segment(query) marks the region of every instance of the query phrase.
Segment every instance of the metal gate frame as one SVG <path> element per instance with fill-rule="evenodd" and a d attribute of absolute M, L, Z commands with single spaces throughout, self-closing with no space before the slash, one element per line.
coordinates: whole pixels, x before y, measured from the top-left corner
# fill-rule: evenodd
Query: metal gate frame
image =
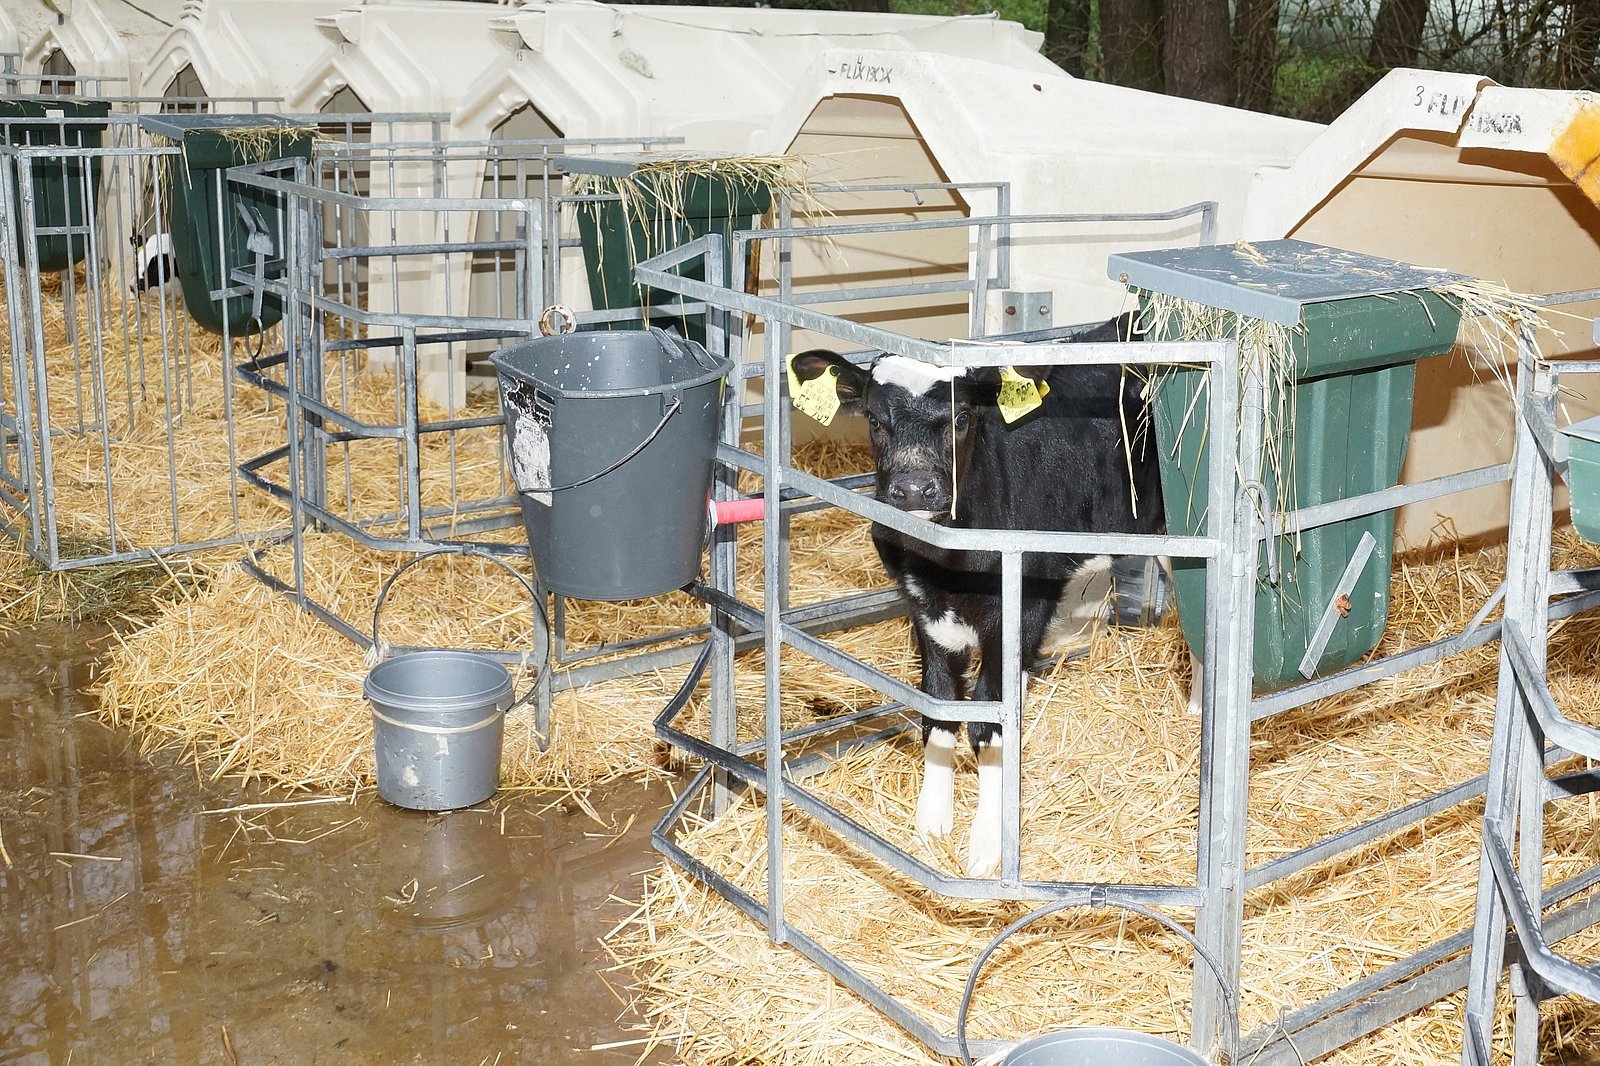
<path fill-rule="evenodd" d="M 181 157 L 182 147 L 156 142 L 138 126 L 139 112 L 173 103 L 153 98 L 116 98 L 134 110 L 114 112 L 104 120 L 56 119 L 6 119 L 6 126 L 58 127 L 63 141 L 68 127 L 103 126 L 106 144 L 98 148 L 0 145 L 0 227 L 9 237 L 0 241 L 0 277 L 6 282 L 8 356 L 0 364 L 0 532 L 17 540 L 39 565 L 58 570 L 143 561 L 237 543 L 274 532 L 270 526 L 240 521 L 232 375 L 227 368 L 249 346 L 223 326 L 220 375 L 232 521 L 231 532 L 198 534 L 180 496 L 179 456 L 174 433 L 186 414 L 192 372 L 204 355 L 195 346 L 200 333 L 170 292 L 130 296 L 129 253 L 120 240 L 148 220 L 139 216 L 148 207 L 158 232 L 165 228 L 171 196 L 154 174 L 163 162 Z M 165 385 L 165 485 L 168 518 L 160 535 L 124 536 L 117 512 L 134 489 L 112 475 L 113 442 L 136 417 L 154 407 L 138 387 L 148 380 Z M 103 483 L 98 488 L 106 543 L 91 550 L 65 550 L 58 518 L 58 484 L 53 451 L 67 437 L 96 440 Z M 81 241 L 85 247 L 81 282 L 73 268 L 61 271 L 61 302 L 77 392 L 65 413 L 52 411 L 44 321 L 57 308 L 43 296 L 34 250 L 40 237 Z M 35 171 L 41 167 L 75 175 L 71 189 L 85 216 L 64 226 L 40 227 L 33 209 Z M 295 116 L 334 136 L 352 137 L 355 126 L 380 127 L 404 122 L 440 129 L 445 115 Z M 111 361 L 120 364 L 130 386 L 113 394 L 105 386 Z M 87 309 L 88 321 L 79 325 L 79 306 Z"/>
<path fill-rule="evenodd" d="M 479 536 L 522 522 L 514 495 L 455 503 L 434 515 L 402 503 L 394 509 L 406 526 L 401 536 L 375 533 L 372 522 L 339 513 L 327 504 L 327 453 L 361 438 L 397 441 L 405 452 L 405 472 L 416 498 L 417 456 L 427 435 L 490 427 L 499 420 L 481 417 L 423 424 L 416 420 L 418 329 L 434 329 L 436 343 L 495 335 L 516 340 L 534 334 L 541 308 L 562 303 L 561 256 L 579 246 L 577 238 L 561 236 L 562 210 L 599 197 L 562 193 L 559 183 L 567 173 L 628 173 L 641 150 L 676 142 L 666 138 L 602 138 L 522 141 L 406 141 L 314 151 L 311 164 L 264 163 L 229 169 L 228 181 L 285 198 L 298 222 L 287 237 L 285 257 L 261 287 L 286 303 L 285 348 L 238 365 L 240 378 L 284 401 L 293 432 L 282 447 L 241 463 L 244 480 L 282 501 L 292 512 L 283 541 L 294 551 L 291 574 L 273 573 L 260 549 L 242 560 L 250 573 L 362 648 L 372 644 L 365 617 L 346 617 L 310 593 L 304 572 L 304 540 L 311 530 L 330 530 L 368 548 L 390 551 L 476 550 L 502 556 L 524 556 L 527 548 Z M 521 257 L 529 266 L 520 299 L 527 317 L 501 318 L 366 311 L 341 287 L 329 294 L 318 285 L 320 261 L 328 253 L 347 260 L 386 253 L 386 247 L 340 246 L 327 253 L 321 229 L 332 212 L 387 214 L 410 210 L 505 212 L 522 216 Z M 539 586 L 551 622 L 548 633 L 536 633 L 534 647 L 490 652 L 506 662 L 547 661 L 535 703 L 536 733 L 547 741 L 553 692 L 690 663 L 712 629 L 704 626 L 585 648 L 570 647 L 566 637 L 566 600 Z M 402 400 L 399 419 L 379 426 L 356 419 L 316 386 L 341 350 L 372 345 L 363 331 L 374 326 L 398 331 L 397 387 Z M 338 169 L 360 155 L 393 158 L 435 167 L 433 197 L 359 197 L 339 189 Z M 466 158 L 505 168 L 526 194 L 518 199 L 441 196 L 443 166 Z M 852 596 L 795 622 L 810 629 L 867 623 L 904 611 L 892 592 Z M 932 189 L 993 195 L 996 220 L 1007 214 L 1010 188 L 1002 183 L 914 183 L 889 186 L 851 186 L 845 192 L 896 190 L 913 197 Z M 498 247 L 496 242 L 467 241 L 408 244 L 413 254 L 469 254 Z M 575 312 L 579 326 L 638 319 L 642 308 Z M 798 498 L 781 504 L 785 517 L 824 505 Z M 230 296 L 250 293 L 253 277 L 236 270 Z M 691 300 L 651 310 L 697 313 L 706 306 Z M 762 638 L 759 626 L 735 639 L 741 649 L 758 645 Z M 949 291 L 951 287 L 924 283 L 904 288 L 908 294 Z M 273 478 L 266 468 L 287 460 L 288 477 Z M 463 509 L 481 516 L 461 523 Z M 690 591 L 699 596 L 706 586 L 698 582 Z"/>
<path fill-rule="evenodd" d="M 1463 1063 L 1488 1066 L 1502 970 L 1509 962 L 1511 994 L 1515 1007 L 1513 1046 L 1516 1066 L 1532 1066 L 1538 1059 L 1540 1000 L 1570 992 L 1600 1002 L 1600 976 L 1557 953 L 1550 946 L 1587 926 L 1594 900 L 1553 911 L 1572 881 L 1600 882 L 1595 870 L 1549 890 L 1544 890 L 1544 805 L 1600 791 L 1600 776 L 1590 769 L 1550 777 L 1548 764 L 1576 754 L 1600 758 L 1600 731 L 1565 718 L 1547 686 L 1546 661 L 1550 621 L 1571 615 L 1574 600 L 1593 601 L 1600 589 L 1600 568 L 1551 571 L 1553 492 L 1557 478 L 1569 481 L 1566 439 L 1557 429 L 1557 404 L 1562 375 L 1600 373 L 1600 360 L 1551 362 L 1524 352 L 1517 370 L 1516 450 L 1513 465 L 1505 605 L 1492 745 L 1464 1019 Z"/>
<path fill-rule="evenodd" d="M 1485 773 L 1270 861 L 1246 866 L 1250 727 L 1266 718 L 1498 640 L 1502 623 L 1486 621 L 1504 593 L 1503 583 L 1461 633 L 1260 697 L 1252 697 L 1254 574 L 1259 543 L 1270 533 L 1218 448 L 1211 458 L 1208 528 L 1206 537 L 1139 537 L 929 528 L 894 509 L 790 466 L 786 446 L 756 456 L 738 447 L 737 418 L 728 418 L 717 454 L 726 472 L 748 471 L 762 477 L 767 521 L 773 524 L 790 494 L 808 496 L 939 546 L 1001 552 L 1007 682 L 998 703 L 938 702 L 816 637 L 798 623 L 816 616 L 769 599 L 762 609 L 738 599 L 733 582 L 733 531 L 720 531 L 713 547 L 711 641 L 693 677 L 657 718 L 657 734 L 706 764 L 654 831 L 654 844 L 676 864 L 870 1003 L 937 1055 L 959 1055 L 957 1042 L 794 925 L 783 912 L 781 811 L 799 810 L 887 866 L 952 898 L 1156 904 L 1194 908 L 1198 938 L 1239 986 L 1244 895 L 1485 793 Z M 947 876 L 803 787 L 812 760 L 785 751 L 827 740 L 824 726 L 784 731 L 779 714 L 783 682 L 776 655 L 766 656 L 764 735 L 751 743 L 737 741 L 733 634 L 760 626 L 767 647 L 791 646 L 885 695 L 887 704 L 827 724 L 858 730 L 884 717 L 890 723 L 863 738 L 846 738 L 830 753 L 881 740 L 909 726 L 907 709 L 949 720 L 989 720 L 1020 735 L 1020 554 L 1028 550 L 1118 554 L 1157 553 L 1206 559 L 1207 603 L 1196 884 L 1189 886 L 1020 881 L 1020 757 L 1014 744 L 1002 748 L 1002 870 L 995 880 Z M 766 360 L 743 374 L 762 378 L 765 440 L 787 442 L 790 410 L 782 390 L 788 329 L 801 327 L 854 344 L 943 366 L 996 366 L 1015 357 L 982 344 L 925 342 L 825 314 L 784 290 L 773 300 L 715 283 L 721 239 L 714 234 L 639 265 L 640 282 L 768 322 Z M 1262 1066 L 1286 1066 L 1336 1049 L 1464 986 L 1470 931 L 1450 936 L 1237 1039 L 1241 1059 Z M 1053 345 L 1047 341 L 1030 348 L 1029 364 L 1184 362 L 1212 366 L 1208 430 L 1214 440 L 1239 439 L 1238 460 L 1248 470 L 1262 443 L 1265 383 L 1230 344 Z M 767 903 L 762 903 L 688 851 L 672 835 L 691 805 L 708 799 L 716 810 L 734 784 L 762 791 L 767 808 Z M 1311 507 L 1283 516 L 1277 527 L 1307 529 L 1507 481 L 1512 464 L 1500 463 Z M 1201 1050 L 1230 1046 L 1224 996 L 1195 963 L 1192 1045 Z M 709 739 L 692 736 L 674 723 L 709 663 L 712 717 Z M 765 588 L 783 588 L 786 563 L 777 537 L 766 541 Z M 1600 589 L 1587 586 L 1553 607 L 1552 618 L 1600 606 Z M 1548 903 L 1565 902 L 1600 881 L 1600 867 L 1550 890 Z M 1599 896 L 1567 908 L 1566 929 L 1600 922 Z M 781 227 L 758 235 L 777 244 L 822 234 L 828 227 Z M 706 282 L 680 277 L 676 270 L 697 259 L 704 263 Z M 1546 297 L 1550 305 L 1597 297 L 1590 292 Z M 974 1042 L 980 1055 L 1001 1050 L 1003 1042 Z M 717 499 L 728 498 L 731 477 L 718 477 Z"/>

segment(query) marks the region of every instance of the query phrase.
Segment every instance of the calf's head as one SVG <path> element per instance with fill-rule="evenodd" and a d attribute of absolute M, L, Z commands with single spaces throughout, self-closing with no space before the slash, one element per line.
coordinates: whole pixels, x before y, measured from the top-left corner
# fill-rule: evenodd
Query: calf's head
<path fill-rule="evenodd" d="M 129 292 L 135 295 L 149 291 L 160 291 L 172 280 L 177 277 L 178 270 L 171 235 L 163 231 L 149 238 L 137 233 L 130 237 L 134 261 L 128 284 Z"/>
<path fill-rule="evenodd" d="M 833 372 L 841 411 L 866 417 L 876 469 L 876 498 L 917 516 L 939 521 L 950 519 L 983 422 L 994 417 L 999 381 L 998 372 L 990 369 L 939 367 L 903 357 L 884 355 L 866 367 L 858 366 L 833 352 L 819 349 L 796 354 L 791 362 L 796 377 L 804 383 Z"/>

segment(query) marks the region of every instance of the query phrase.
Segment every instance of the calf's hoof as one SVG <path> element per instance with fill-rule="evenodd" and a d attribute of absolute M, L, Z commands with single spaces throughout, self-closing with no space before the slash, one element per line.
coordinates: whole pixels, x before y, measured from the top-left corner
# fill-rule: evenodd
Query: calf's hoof
<path fill-rule="evenodd" d="M 966 859 L 966 875 L 971 878 L 989 878 L 997 875 L 1000 867 L 1000 843 L 997 836 L 975 836 L 969 842 Z"/>

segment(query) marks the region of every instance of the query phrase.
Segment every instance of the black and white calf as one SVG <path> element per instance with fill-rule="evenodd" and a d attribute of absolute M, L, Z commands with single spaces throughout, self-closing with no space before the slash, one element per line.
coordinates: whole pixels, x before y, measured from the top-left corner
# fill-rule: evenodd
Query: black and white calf
<path fill-rule="evenodd" d="M 1055 531 L 1153 533 L 1164 527 L 1157 461 L 1140 380 L 1117 365 L 1018 369 L 1050 386 L 1039 407 L 1008 425 L 998 412 L 999 372 L 985 369 L 939 368 L 901 357 L 883 356 L 864 369 L 825 349 L 795 355 L 794 374 L 804 382 L 836 369 L 841 409 L 867 418 L 876 468 L 876 497 L 899 509 L 952 527 Z M 925 693 L 940 699 L 998 700 L 1003 689 L 999 553 L 944 551 L 875 523 L 871 535 L 885 567 L 910 601 Z M 1069 580 L 1107 562 L 1103 557 L 1032 554 L 1024 556 L 1020 654 L 1025 667 L 1036 659 Z M 988 876 L 1000 861 L 1001 737 L 997 726 L 969 722 L 968 731 L 978 763 L 979 802 L 965 860 L 969 876 Z M 924 719 L 924 773 L 915 820 L 921 834 L 944 837 L 953 828 L 953 759 L 959 723 Z M 1132 322 L 1125 316 L 1070 337 L 1079 342 L 1127 340 Z M 968 690 L 974 655 L 979 669 Z"/>
<path fill-rule="evenodd" d="M 179 277 L 179 270 L 170 233 L 162 231 L 149 238 L 136 234 L 130 239 L 134 252 L 132 273 L 128 285 L 130 295 L 136 295 L 149 291 L 161 292 L 167 284 Z"/>

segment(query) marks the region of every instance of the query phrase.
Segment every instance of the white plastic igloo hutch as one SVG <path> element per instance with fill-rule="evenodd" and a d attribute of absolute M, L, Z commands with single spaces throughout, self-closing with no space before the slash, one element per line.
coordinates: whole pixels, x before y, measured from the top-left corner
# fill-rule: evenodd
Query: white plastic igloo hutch
<path fill-rule="evenodd" d="M 1600 209 L 1562 168 L 1573 169 L 1568 131 L 1585 128 L 1598 105 L 1592 93 L 1502 88 L 1479 76 L 1395 69 L 1309 144 L 1288 168 L 1263 170 L 1249 199 L 1242 232 L 1249 239 L 1292 237 L 1499 281 L 1515 291 L 1537 294 L 1591 289 L 1600 277 Z M 1413 431 L 1402 479 L 1415 481 L 1507 461 L 1512 449 L 1512 419 L 1507 388 L 1476 352 L 1476 358 L 1437 358 L 1418 364 Z M 1409 545 L 1494 533 L 1504 529 L 1509 487 L 1499 484 L 1401 511 L 1397 529 Z M 1592 356 L 1592 304 L 1573 304 L 1549 318 L 1553 331 L 1539 340 L 1546 355 Z M 1600 397 L 1573 395 L 1566 400 L 1573 419 L 1600 409 Z"/>

